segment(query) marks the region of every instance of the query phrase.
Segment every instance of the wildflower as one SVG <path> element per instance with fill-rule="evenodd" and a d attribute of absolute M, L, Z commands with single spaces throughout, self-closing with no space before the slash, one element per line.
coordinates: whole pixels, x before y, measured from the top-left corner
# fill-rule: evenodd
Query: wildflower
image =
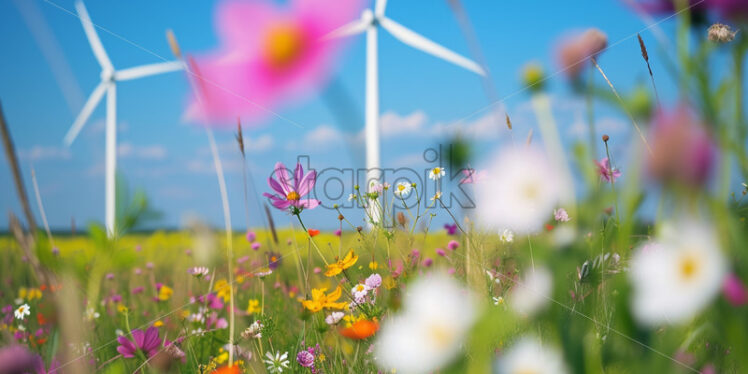
<path fill-rule="evenodd" d="M 251 314 L 258 313 L 261 311 L 260 304 L 259 300 L 255 299 L 250 299 L 248 302 L 248 306 L 246 310 L 247 313 L 251 315 Z"/>
<path fill-rule="evenodd" d="M 263 325 L 259 320 L 255 320 L 252 324 L 241 333 L 241 337 L 245 339 L 258 339 L 262 337 L 262 331 Z"/>
<path fill-rule="evenodd" d="M 188 273 L 198 278 L 206 277 L 209 273 L 209 269 L 207 267 L 201 266 L 197 266 L 188 269 Z"/>
<path fill-rule="evenodd" d="M 342 312 L 333 311 L 332 313 L 327 316 L 326 315 L 325 322 L 329 325 L 334 325 L 336 324 L 343 318 L 345 314 Z"/>
<path fill-rule="evenodd" d="M 10 345 L 5 347 L 0 348 L 0 367 L 3 373 L 18 373 L 37 372 L 35 365 L 36 361 L 34 355 L 25 347 L 21 345 Z"/>
<path fill-rule="evenodd" d="M 454 240 L 450 240 L 447 245 L 447 248 L 454 251 L 455 250 L 458 248 L 459 248 L 459 242 L 458 242 Z"/>
<path fill-rule="evenodd" d="M 273 273 L 273 270 L 268 268 L 263 268 L 265 269 L 260 269 L 260 270 L 254 273 L 254 276 L 259 278 L 263 278 Z"/>
<path fill-rule="evenodd" d="M 708 39 L 712 42 L 722 44 L 731 42 L 735 37 L 738 31 L 733 31 L 729 26 L 721 23 L 716 23 L 708 28 Z"/>
<path fill-rule="evenodd" d="M 571 219 L 570 218 L 567 212 L 563 208 L 559 208 L 559 209 L 554 210 L 554 218 L 556 221 L 563 222 L 567 222 Z"/>
<path fill-rule="evenodd" d="M 429 171 L 428 177 L 433 180 L 437 180 L 446 175 L 446 171 L 444 168 L 440 167 L 435 167 Z"/>
<path fill-rule="evenodd" d="M 387 319 L 382 326 L 375 343 L 374 354 L 377 365 L 384 370 L 394 370 L 399 373 L 428 373 L 437 371 L 454 359 L 457 355 L 467 332 L 471 327 L 477 316 L 474 296 L 452 278 L 442 274 L 432 273 L 409 284 L 404 297 L 402 313 Z"/>
<path fill-rule="evenodd" d="M 373 261 L 369 262 L 368 266 L 370 270 L 377 270 L 378 268 L 378 263 L 376 261 Z"/>
<path fill-rule="evenodd" d="M 446 256 L 446 252 L 441 248 L 436 248 L 435 253 L 436 251 L 436 254 L 443 257 Z"/>
<path fill-rule="evenodd" d="M 324 309 L 344 309 L 348 303 L 344 302 L 336 302 L 342 295 L 342 289 L 339 285 L 334 291 L 326 295 L 325 292 L 328 288 L 312 289 L 311 295 L 313 300 L 303 300 L 302 304 L 305 308 L 314 313 Z"/>
<path fill-rule="evenodd" d="M 310 228 L 310 229 L 307 230 L 310 237 L 314 237 L 320 234 L 320 230 Z"/>
<path fill-rule="evenodd" d="M 280 266 L 282 257 L 279 253 L 272 252 L 268 252 L 267 254 L 268 258 L 268 268 L 272 270 L 276 269 Z"/>
<path fill-rule="evenodd" d="M 546 78 L 542 66 L 537 62 L 533 61 L 524 65 L 522 69 L 522 82 L 524 86 L 532 91 L 539 91 L 543 89 Z"/>
<path fill-rule="evenodd" d="M 438 190 L 430 200 L 433 202 L 435 202 L 437 200 L 441 199 L 442 195 L 443 194 L 439 191 Z"/>
<path fill-rule="evenodd" d="M 348 199 L 348 201 L 352 201 L 357 199 L 357 195 L 355 194 L 349 194 Z"/>
<path fill-rule="evenodd" d="M 557 171 L 542 152 L 530 147 L 504 149 L 495 157 L 492 168 L 484 182 L 476 186 L 477 219 L 481 226 L 492 229 L 503 228 L 508 228 L 517 233 L 527 234 L 539 231 L 563 194 L 560 186 Z"/>
<path fill-rule="evenodd" d="M 251 249 L 255 251 L 259 250 L 261 247 L 261 243 L 259 242 L 255 242 L 250 245 Z"/>
<path fill-rule="evenodd" d="M 139 329 L 132 330 L 131 334 L 133 339 L 132 341 L 125 336 L 120 336 L 116 339 L 119 344 L 116 350 L 126 358 L 133 358 L 136 354 L 139 351 L 143 352 L 147 357 L 151 357 L 159 351 L 162 342 L 159 337 L 158 328 L 151 326 L 144 332 Z"/>
<path fill-rule="evenodd" d="M 609 159 L 607 157 L 600 160 L 601 161 L 594 161 L 598 168 L 598 172 L 603 180 L 609 183 L 615 182 L 615 180 L 621 176 L 621 172 L 616 168 L 612 168 L 610 164 Z"/>
<path fill-rule="evenodd" d="M 305 175 L 301 163 L 297 163 L 293 178 L 293 184 L 291 184 L 291 179 L 284 164 L 278 162 L 275 167 L 275 174 L 278 179 L 268 178 L 268 185 L 279 195 L 274 195 L 267 193 L 262 194 L 271 200 L 274 207 L 283 210 L 290 208 L 293 214 L 298 214 L 304 209 L 313 209 L 319 205 L 321 201 L 314 199 L 308 199 L 302 200 L 301 198 L 311 192 L 314 186 L 316 178 L 316 171 L 313 170 Z"/>
<path fill-rule="evenodd" d="M 718 239 L 713 230 L 707 223 L 685 218 L 677 222 L 665 224 L 656 241 L 637 250 L 630 263 L 630 278 L 634 289 L 632 303 L 633 313 L 637 320 L 646 325 L 669 324 L 681 324 L 687 322 L 708 304 L 719 292 L 726 274 L 726 262 L 721 252 Z"/>
<path fill-rule="evenodd" d="M 259 120 L 281 103 L 307 96 L 326 81 L 330 74 L 343 41 L 323 37 L 357 16 L 360 8 L 360 1 L 320 3 L 311 4 L 300 0 L 293 0 L 287 8 L 281 10 L 272 1 L 258 1 L 252 2 L 232 1 L 222 2 L 216 10 L 217 30 L 221 40 L 221 46 L 217 51 L 205 56 L 197 57 L 195 70 L 199 70 L 203 82 L 211 82 L 201 86 L 200 96 L 192 99 L 187 111 L 189 117 L 217 123 L 226 123 L 235 120 L 237 115 L 250 120 Z"/>
<path fill-rule="evenodd" d="M 740 306 L 748 304 L 748 289 L 736 274 L 731 274 L 726 277 L 723 286 L 723 293 L 728 302 L 734 306 Z"/>
<path fill-rule="evenodd" d="M 549 303 L 553 287 L 552 277 L 551 272 L 542 266 L 537 268 L 528 270 L 521 282 L 517 282 L 512 289 L 509 298 L 510 305 L 514 311 L 522 315 L 531 316 L 545 308 Z"/>
<path fill-rule="evenodd" d="M 607 38 L 606 34 L 595 28 L 591 28 L 580 34 L 561 43 L 558 49 L 558 62 L 565 73 L 572 78 L 577 78 L 585 66 L 586 61 L 591 58 L 595 58 L 600 53 L 607 47 Z"/>
<path fill-rule="evenodd" d="M 366 296 L 371 288 L 364 284 L 359 283 L 352 288 L 351 292 L 355 300 L 363 300 Z"/>
<path fill-rule="evenodd" d="M 344 258 L 338 260 L 334 263 L 327 265 L 327 269 L 325 273 L 326 276 L 331 277 L 340 274 L 344 270 L 349 268 L 354 265 L 358 261 L 358 257 L 351 248 Z"/>
<path fill-rule="evenodd" d="M 220 367 L 215 370 L 212 371 L 211 374 L 241 374 L 241 371 L 238 365 L 239 364 L 235 364 L 231 366 L 227 365 Z"/>
<path fill-rule="evenodd" d="M 28 304 L 24 304 L 15 309 L 14 314 L 16 319 L 24 319 L 25 317 L 30 315 L 30 307 Z"/>
<path fill-rule="evenodd" d="M 699 121 L 688 107 L 682 105 L 672 112 L 660 112 L 654 120 L 649 138 L 651 139 L 653 153 L 647 158 L 647 171 L 652 178 L 664 184 L 682 185 L 696 187 L 706 184 L 712 172 L 716 155 L 715 147 L 703 124 Z"/>
<path fill-rule="evenodd" d="M 166 301 L 170 299 L 170 298 L 173 293 L 173 289 L 165 285 L 160 285 L 160 287 L 158 287 L 158 300 L 162 301 Z"/>
<path fill-rule="evenodd" d="M 29 288 L 23 287 L 19 289 L 19 294 L 18 298 L 21 299 L 25 300 L 30 301 L 37 299 L 41 299 L 42 295 L 42 293 L 40 289 L 36 288 Z"/>
<path fill-rule="evenodd" d="M 337 229 L 334 231 L 334 235 L 340 237 L 342 235 L 342 231 L 341 229 Z"/>
<path fill-rule="evenodd" d="M 248 230 L 245 237 L 246 237 L 247 242 L 252 243 L 256 240 L 256 234 L 254 231 Z"/>
<path fill-rule="evenodd" d="M 463 169 L 462 171 L 463 177 L 458 184 L 474 184 L 485 178 L 487 172 L 485 170 L 477 171 L 474 169 Z"/>
<path fill-rule="evenodd" d="M 382 283 L 382 278 L 379 274 L 375 273 L 369 276 L 365 281 L 365 285 L 371 289 L 377 289 Z"/>
<path fill-rule="evenodd" d="M 288 352 L 281 353 L 277 351 L 274 356 L 269 350 L 265 356 L 267 358 L 262 361 L 267 365 L 268 372 L 272 374 L 277 373 L 282 373 L 284 369 L 289 369 L 290 362 L 287 358 L 288 356 Z"/>
<path fill-rule="evenodd" d="M 85 315 L 88 320 L 91 321 L 100 317 L 100 313 L 96 311 L 93 307 L 88 307 L 87 309 L 86 307 Z"/>
<path fill-rule="evenodd" d="M 226 279 L 221 279 L 216 281 L 214 285 L 214 289 L 213 289 L 216 293 L 216 297 L 223 299 L 224 302 L 228 302 L 231 298 L 231 288 L 229 284 Z"/>
<path fill-rule="evenodd" d="M 495 306 L 503 305 L 504 303 L 504 298 L 500 296 L 496 297 L 492 297 L 493 302 Z"/>
<path fill-rule="evenodd" d="M 314 366 L 314 362 L 315 358 L 313 354 L 307 350 L 303 350 L 299 352 L 298 353 L 296 357 L 297 362 L 303 367 L 308 368 L 313 368 Z"/>
<path fill-rule="evenodd" d="M 402 198 L 406 197 L 411 191 L 412 189 L 412 184 L 410 183 L 404 182 L 399 182 L 395 188 L 394 193 L 394 194 Z"/>
<path fill-rule="evenodd" d="M 361 340 L 366 339 L 372 336 L 378 331 L 379 327 L 379 323 L 375 320 L 362 319 L 350 324 L 352 326 L 341 329 L 340 334 L 345 337 L 356 340 Z"/>
<path fill-rule="evenodd" d="M 502 374 L 525 373 L 562 374 L 568 373 L 560 353 L 554 349 L 549 348 L 543 345 L 533 338 L 523 337 L 519 341 L 514 343 L 497 361 L 496 368 L 496 373 Z"/>
<path fill-rule="evenodd" d="M 445 224 L 444 227 L 447 232 L 448 235 L 455 235 L 457 230 L 457 225 L 455 224 Z"/>

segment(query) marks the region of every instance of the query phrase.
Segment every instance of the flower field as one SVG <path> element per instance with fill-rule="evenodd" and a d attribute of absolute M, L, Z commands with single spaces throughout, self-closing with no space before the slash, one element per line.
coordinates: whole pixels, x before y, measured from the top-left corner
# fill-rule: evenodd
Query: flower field
<path fill-rule="evenodd" d="M 45 373 L 441 373 L 552 374 L 575 373 L 743 373 L 748 371 L 748 122 L 744 114 L 748 5 L 739 0 L 625 1 L 620 5 L 646 22 L 647 28 L 618 41 L 609 40 L 603 24 L 566 34 L 553 49 L 552 72 L 539 62 L 522 64 L 519 91 L 498 100 L 493 76 L 512 76 L 489 68 L 465 8 L 456 0 L 446 2 L 471 50 L 469 58 L 447 49 L 390 18 L 387 2 L 220 0 L 214 7 L 215 38 L 208 53 L 192 53 L 190 41 L 169 28 L 165 43 L 173 56 L 157 63 L 116 70 L 98 34 L 119 35 L 95 23 L 82 1 L 55 6 L 75 16 L 101 70 L 99 82 L 63 139 L 68 148 L 78 136 L 106 135 L 86 177 L 67 175 L 51 184 L 33 165 L 44 157 L 73 162 L 68 151 L 16 150 L 10 129 L 31 135 L 13 122 L 35 114 L 11 95 L 11 110 L 0 113 L 3 147 L 9 165 L 2 208 L 10 213 L 0 238 L 0 374 Z M 377 29 L 404 44 L 479 77 L 490 104 L 479 111 L 495 111 L 484 121 L 425 124 L 423 112 L 404 119 L 380 109 L 379 66 Z M 182 73 L 180 116 L 209 145 L 192 152 L 210 162 L 188 162 L 189 179 L 158 163 L 171 156 L 166 151 L 117 142 L 118 133 L 136 139 L 126 122 L 116 120 L 116 83 L 171 72 Z M 330 126 L 310 137 L 281 110 L 333 85 L 320 97 L 338 120 L 357 110 L 335 70 L 348 37 L 366 33 L 365 81 L 360 133 L 340 137 L 351 153 L 365 153 L 365 168 L 351 167 Z M 276 148 L 271 137 L 255 137 L 260 122 L 271 120 L 298 126 L 281 134 L 303 146 Z M 15 2 L 42 48 L 52 41 L 29 4 Z M 451 131 L 414 158 L 388 158 L 444 128 Z M 177 179 L 180 187 L 129 191 L 124 175 L 144 184 Z M 105 96 L 106 116 L 102 126 L 80 132 Z M 80 228 L 69 215 L 72 208 L 88 215 L 91 207 L 103 215 Z M 607 58 L 618 45 L 628 48 L 627 60 L 614 65 Z M 89 192 L 91 175 L 105 188 L 101 201 Z M 77 185 L 69 200 L 55 191 L 67 182 Z M 517 93 L 527 98 L 520 106 L 508 107 L 503 101 Z M 560 117 L 564 104 L 576 108 L 573 121 Z M 133 158 L 158 171 L 137 174 Z M 328 161 L 315 156 L 322 147 L 334 155 Z M 271 162 L 256 149 L 271 148 Z M 640 80 L 624 75 L 635 66 Z M 184 214 L 190 206 L 206 214 Z"/>

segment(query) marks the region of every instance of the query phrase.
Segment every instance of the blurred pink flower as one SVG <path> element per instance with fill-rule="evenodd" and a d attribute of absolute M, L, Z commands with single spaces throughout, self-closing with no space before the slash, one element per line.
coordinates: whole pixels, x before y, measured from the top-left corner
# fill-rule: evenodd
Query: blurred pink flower
<path fill-rule="evenodd" d="M 132 341 L 125 336 L 120 336 L 116 339 L 119 344 L 116 350 L 126 358 L 133 358 L 138 350 L 142 351 L 147 357 L 151 357 L 157 353 L 161 345 L 161 341 L 159 337 L 158 328 L 151 326 L 144 332 L 139 329 L 134 329 L 131 334 L 133 339 Z"/>
<path fill-rule="evenodd" d="M 256 234 L 254 231 L 248 230 L 246 234 L 246 240 L 250 243 L 254 242 L 256 238 Z"/>
<path fill-rule="evenodd" d="M 607 182 L 615 182 L 615 180 L 621 176 L 621 172 L 616 168 L 611 168 L 611 166 L 608 158 L 607 157 L 600 160 L 601 161 L 594 161 L 598 168 L 598 172 L 603 180 Z"/>
<path fill-rule="evenodd" d="M 573 79 L 578 77 L 580 73 L 586 65 L 587 59 L 597 57 L 607 46 L 607 35 L 598 29 L 594 28 L 590 28 L 582 33 L 561 42 L 558 47 L 557 52 L 558 63 L 566 75 Z"/>
<path fill-rule="evenodd" d="M 570 218 L 567 212 L 564 208 L 561 208 L 554 210 L 554 218 L 556 221 L 563 222 L 567 222 L 571 219 Z"/>
<path fill-rule="evenodd" d="M 716 149 L 703 125 L 686 105 L 681 105 L 671 113 L 659 112 L 654 121 L 649 138 L 653 152 L 648 159 L 648 173 L 655 179 L 661 182 L 668 183 L 684 184 L 692 186 L 701 186 L 707 182 L 711 174 L 716 156 Z"/>
<path fill-rule="evenodd" d="M 734 306 L 740 306 L 748 304 L 748 290 L 739 277 L 734 274 L 729 274 L 725 279 L 723 286 L 723 292 L 726 299 Z"/>
<path fill-rule="evenodd" d="M 447 249 L 448 248 L 451 250 L 455 250 L 459 247 L 459 243 L 458 242 L 454 240 L 450 240 L 447 245 Z"/>
<path fill-rule="evenodd" d="M 274 195 L 267 193 L 262 194 L 271 199 L 273 206 L 281 210 L 285 210 L 291 207 L 294 214 L 298 214 L 301 210 L 314 208 L 320 204 L 320 201 L 315 199 L 300 199 L 306 195 L 313 189 L 316 179 L 316 171 L 313 170 L 305 175 L 301 164 L 297 163 L 292 184 L 285 165 L 280 162 L 276 164 L 274 173 L 278 179 L 268 178 L 268 185 L 279 195 Z"/>
<path fill-rule="evenodd" d="M 474 169 L 462 169 L 462 173 L 464 177 L 460 180 L 459 184 L 474 184 L 478 182 L 483 179 L 486 175 L 486 170 L 482 170 L 478 171 Z"/>
<path fill-rule="evenodd" d="M 360 0 L 337 1 L 333 0 L 292 0 L 282 9 L 272 1 L 249 1 L 229 0 L 221 3 L 216 12 L 217 32 L 221 40 L 220 48 L 211 54 L 197 58 L 191 66 L 200 90 L 201 99 L 191 98 L 187 113 L 189 117 L 212 123 L 217 122 L 232 123 L 238 115 L 247 120 L 258 120 L 265 116 L 282 102 L 305 96 L 323 84 L 330 75 L 341 41 L 334 39 L 322 39 L 325 35 L 357 17 L 361 4 Z"/>
<path fill-rule="evenodd" d="M 708 11 L 716 11 L 722 18 L 737 19 L 745 19 L 748 15 L 748 1 L 742 0 L 687 0 L 685 4 L 689 9 L 691 13 L 702 14 Z M 636 5 L 646 12 L 652 14 L 671 14 L 675 12 L 677 3 L 673 0 L 640 0 L 635 2 Z M 630 3 L 632 0 L 624 0 Z"/>

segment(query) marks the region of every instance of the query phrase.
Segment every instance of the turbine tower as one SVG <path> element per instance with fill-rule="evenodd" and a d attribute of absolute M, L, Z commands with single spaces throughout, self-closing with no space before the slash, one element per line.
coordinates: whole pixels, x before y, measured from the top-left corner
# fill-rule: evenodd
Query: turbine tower
<path fill-rule="evenodd" d="M 172 61 L 145 65 L 119 70 L 115 70 L 96 32 L 95 27 L 82 1 L 78 0 L 75 4 L 76 9 L 93 52 L 101 68 L 101 81 L 93 91 L 64 138 L 65 145 L 69 147 L 73 142 L 102 98 L 106 93 L 106 126 L 105 197 L 105 224 L 107 231 L 110 236 L 114 234 L 115 227 L 115 181 L 117 145 L 116 140 L 116 82 L 136 79 L 183 69 L 183 64 L 178 61 Z"/>

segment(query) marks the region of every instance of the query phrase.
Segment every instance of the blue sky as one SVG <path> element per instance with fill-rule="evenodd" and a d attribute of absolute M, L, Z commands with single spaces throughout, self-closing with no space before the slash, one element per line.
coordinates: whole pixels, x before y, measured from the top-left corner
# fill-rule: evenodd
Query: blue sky
<path fill-rule="evenodd" d="M 0 43 L 5 58 L 0 59 L 0 99 L 19 151 L 27 187 L 31 188 L 30 165 L 35 168 L 51 227 L 67 229 L 73 216 L 77 222 L 103 221 L 104 185 L 104 105 L 97 109 L 72 147 L 65 148 L 61 141 L 84 102 L 99 80 L 100 69 L 90 49 L 71 0 L 16 0 L 0 2 Z M 501 101 L 495 106 L 512 114 L 515 136 L 524 139 L 529 129 L 536 125 L 518 74 L 528 61 L 537 60 L 550 72 L 558 70 L 553 57 L 553 45 L 567 33 L 595 26 L 605 31 L 613 45 L 599 60 L 612 81 L 624 92 L 648 78 L 635 35 L 639 31 L 652 47 L 656 43 L 650 28 L 618 0 L 538 1 L 473 1 L 465 3 Z M 180 227 L 188 216 L 196 216 L 216 226 L 222 225 L 220 199 L 204 129 L 182 120 L 188 85 L 183 74 L 174 73 L 118 84 L 119 171 L 133 188 L 143 188 L 164 217 L 154 225 L 161 227 Z M 492 121 L 486 108 L 490 103 L 477 76 L 402 44 L 385 33 L 380 33 L 380 89 L 382 120 L 382 159 L 384 167 L 430 167 L 421 157 L 425 149 L 439 146 L 456 127 L 476 140 L 477 162 L 509 139 L 503 123 Z M 272 117 L 260 126 L 246 130 L 249 166 L 259 193 L 269 190 L 265 181 L 277 160 L 291 165 L 299 154 L 309 155 L 314 169 L 360 167 L 363 155 L 359 134 L 363 127 L 365 38 L 355 37 L 339 62 L 334 87 L 329 86 L 309 100 L 277 111 L 295 123 Z M 191 54 L 207 51 L 217 46 L 212 14 L 216 4 L 209 1 L 87 1 L 92 21 L 119 37 L 97 30 L 116 69 L 160 61 L 156 56 L 172 56 L 163 34 L 168 27 L 174 30 L 183 49 Z M 469 49 L 447 1 L 389 1 L 387 16 L 456 52 L 469 56 Z M 559 75 L 548 82 L 557 122 L 567 142 L 584 137 L 583 103 L 570 92 L 566 80 Z M 234 227 L 245 227 L 241 167 L 232 131 L 220 131 L 216 134 L 225 166 Z M 615 146 L 623 159 L 630 133 L 626 117 L 609 107 L 598 108 L 598 128 L 623 140 Z M 21 212 L 6 161 L 0 164 L 0 210 Z M 672 103 L 675 89 L 659 61 L 657 48 L 649 48 L 661 96 Z M 342 91 L 347 95 L 353 118 L 341 126 L 330 110 L 329 99 Z M 313 227 L 334 228 L 337 213 L 319 208 L 308 215 Z M 250 197 L 250 226 L 262 224 L 254 197 Z M 288 217 L 279 211 L 274 215 L 281 226 L 289 223 Z M 659 25 L 672 36 L 673 21 Z M 7 225 L 7 215 L 1 214 L 0 225 Z"/>

